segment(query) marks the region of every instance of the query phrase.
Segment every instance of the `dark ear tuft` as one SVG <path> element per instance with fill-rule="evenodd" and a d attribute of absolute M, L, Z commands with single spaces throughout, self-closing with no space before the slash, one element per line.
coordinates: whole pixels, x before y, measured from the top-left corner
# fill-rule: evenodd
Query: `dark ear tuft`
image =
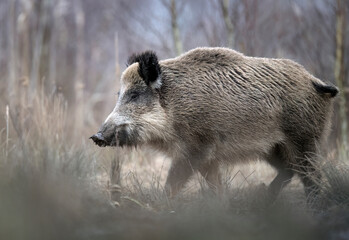
<path fill-rule="evenodd" d="M 146 52 L 139 54 L 134 54 L 130 56 L 128 60 L 127 65 L 130 65 L 136 62 L 140 63 L 139 64 L 138 72 L 148 86 L 151 83 L 156 81 L 159 76 L 161 71 L 157 56 L 156 56 L 155 52 L 151 51 L 146 51 Z"/>

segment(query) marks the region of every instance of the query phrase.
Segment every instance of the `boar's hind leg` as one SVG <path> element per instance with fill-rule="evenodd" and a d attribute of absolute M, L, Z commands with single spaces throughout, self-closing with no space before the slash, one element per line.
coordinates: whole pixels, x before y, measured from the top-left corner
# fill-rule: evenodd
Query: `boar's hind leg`
<path fill-rule="evenodd" d="M 278 169 L 278 174 L 270 184 L 268 190 L 271 195 L 275 198 L 280 192 L 291 180 L 294 174 L 292 170 L 286 169 Z"/>
<path fill-rule="evenodd" d="M 283 145 L 277 145 L 275 149 L 274 148 L 274 158 L 272 158 L 271 164 L 277 168 L 279 172 L 278 176 L 274 179 L 270 186 L 270 192 L 274 192 L 278 193 L 287 182 L 287 178 L 291 179 L 294 172 L 297 172 L 301 179 L 304 185 L 306 195 L 309 201 L 310 200 L 309 195 L 312 194 L 316 195 L 319 191 L 319 187 L 318 183 L 321 178 L 321 174 L 316 168 L 315 164 L 316 158 L 318 154 L 316 141 L 315 138 L 309 137 L 305 139 L 298 139 L 294 141 L 290 141 Z M 275 157 L 278 156 L 284 161 L 276 161 L 277 159 Z"/>
<path fill-rule="evenodd" d="M 206 163 L 199 167 L 199 169 L 198 169 L 200 173 L 205 179 L 208 185 L 215 193 L 220 194 L 223 192 L 223 188 L 221 180 L 221 176 L 219 168 L 219 163 L 216 161 L 212 161 L 207 163 Z"/>
<path fill-rule="evenodd" d="M 165 186 L 165 188 L 166 193 L 169 197 L 173 197 L 178 193 L 188 180 L 193 174 L 193 169 L 189 161 L 187 160 L 173 160 L 167 178 Z"/>
<path fill-rule="evenodd" d="M 274 179 L 270 184 L 268 190 L 270 196 L 273 200 L 277 197 L 280 192 L 291 180 L 294 174 L 293 170 L 290 168 L 289 164 L 292 159 L 294 156 L 288 147 L 284 144 L 277 144 L 270 152 L 268 157 L 267 155 L 267 159 L 270 164 L 277 169 L 278 173 L 276 177 Z"/>
<path fill-rule="evenodd" d="M 317 168 L 316 170 L 315 161 L 318 156 L 317 145 L 314 141 L 309 141 L 308 143 L 300 145 L 300 157 L 296 159 L 297 163 L 295 167 L 303 183 L 308 202 L 309 201 L 312 200 L 308 197 L 312 194 L 314 196 L 319 193 L 319 183 L 321 178 L 321 174 Z"/>

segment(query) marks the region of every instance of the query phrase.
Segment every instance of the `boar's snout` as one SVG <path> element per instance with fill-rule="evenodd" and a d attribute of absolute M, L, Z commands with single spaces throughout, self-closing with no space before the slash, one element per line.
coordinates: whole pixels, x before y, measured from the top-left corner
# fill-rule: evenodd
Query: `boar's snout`
<path fill-rule="evenodd" d="M 126 145 L 128 146 L 135 145 L 134 140 L 131 135 L 135 135 L 133 134 L 129 134 L 128 130 L 127 129 L 127 125 L 123 124 L 124 125 L 114 126 L 112 127 L 104 125 L 101 128 L 99 132 L 90 137 L 94 142 L 96 144 L 101 147 L 110 146 L 118 146 L 122 147 Z"/>
<path fill-rule="evenodd" d="M 92 139 L 98 146 L 103 147 L 107 145 L 107 143 L 101 132 L 99 132 L 90 137 L 90 139 Z"/>
<path fill-rule="evenodd" d="M 90 137 L 97 145 L 101 147 L 110 146 L 115 146 L 115 126 L 112 125 L 107 123 L 108 124 L 103 124 L 99 131 L 94 135 Z"/>

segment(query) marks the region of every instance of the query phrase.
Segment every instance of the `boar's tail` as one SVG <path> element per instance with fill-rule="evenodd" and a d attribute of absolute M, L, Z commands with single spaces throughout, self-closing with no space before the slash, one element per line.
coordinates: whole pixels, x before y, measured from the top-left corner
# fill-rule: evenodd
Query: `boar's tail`
<path fill-rule="evenodd" d="M 312 83 L 317 92 L 320 94 L 326 95 L 331 97 L 335 97 L 338 93 L 339 91 L 337 87 L 332 85 L 326 85 L 313 81 Z"/>

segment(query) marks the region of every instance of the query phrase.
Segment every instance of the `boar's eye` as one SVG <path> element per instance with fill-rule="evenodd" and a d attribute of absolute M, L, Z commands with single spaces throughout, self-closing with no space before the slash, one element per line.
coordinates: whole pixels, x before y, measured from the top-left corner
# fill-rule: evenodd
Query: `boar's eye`
<path fill-rule="evenodd" d="M 130 95 L 130 99 L 129 97 L 130 101 L 135 101 L 139 96 L 139 92 L 131 92 Z"/>

